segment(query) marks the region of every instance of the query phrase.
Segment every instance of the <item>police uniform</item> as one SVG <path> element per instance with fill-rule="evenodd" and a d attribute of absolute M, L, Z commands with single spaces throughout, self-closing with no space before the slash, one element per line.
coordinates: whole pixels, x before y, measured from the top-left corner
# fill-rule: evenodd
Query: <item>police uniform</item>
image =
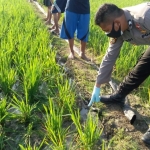
<path fill-rule="evenodd" d="M 113 67 L 120 52 L 120 50 L 122 46 L 124 41 L 131 43 L 131 44 L 142 45 L 150 45 L 150 2 L 146 2 L 148 3 L 143 3 L 135 6 L 124 8 L 123 8 L 126 19 L 128 22 L 129 26 L 128 30 L 124 31 L 122 35 L 118 38 L 110 38 L 109 48 L 108 49 L 102 61 L 97 78 L 97 84 L 102 84 L 110 81 L 111 75 L 113 68 Z M 134 68 L 128 75 L 124 80 L 122 84 L 123 88 L 127 88 L 127 93 L 140 85 L 150 74 L 150 48 L 148 48 L 141 58 L 139 60 Z"/>

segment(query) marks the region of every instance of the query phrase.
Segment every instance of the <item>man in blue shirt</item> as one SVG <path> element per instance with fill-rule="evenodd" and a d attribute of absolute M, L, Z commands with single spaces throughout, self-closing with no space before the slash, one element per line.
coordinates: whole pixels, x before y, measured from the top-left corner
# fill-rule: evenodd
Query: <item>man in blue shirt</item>
<path fill-rule="evenodd" d="M 88 40 L 89 29 L 90 15 L 90 5 L 89 0 L 68 0 L 66 5 L 66 9 L 65 18 L 64 18 L 61 30 L 60 37 L 64 39 L 68 39 L 69 43 L 70 51 L 69 57 L 67 58 L 74 59 L 74 57 L 75 57 L 73 48 L 74 44 L 74 35 L 76 31 L 77 37 L 80 41 L 81 45 L 80 49 L 80 53 L 79 56 L 83 59 L 87 61 L 89 61 L 90 60 L 86 57 L 85 52 L 86 44 Z"/>

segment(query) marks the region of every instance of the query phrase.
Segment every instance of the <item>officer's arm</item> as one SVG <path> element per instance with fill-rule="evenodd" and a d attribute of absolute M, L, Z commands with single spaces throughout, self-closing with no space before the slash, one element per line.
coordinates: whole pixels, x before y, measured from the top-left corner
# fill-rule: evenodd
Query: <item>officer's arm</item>
<path fill-rule="evenodd" d="M 104 57 L 103 58 L 103 59 L 100 66 L 99 71 L 96 82 L 96 86 L 99 87 L 100 87 L 101 84 L 106 83 L 110 81 L 111 75 L 113 68 L 113 67 L 120 52 L 121 46 L 122 48 L 123 40 L 121 36 L 120 38 L 116 39 L 110 39 L 109 47 Z"/>

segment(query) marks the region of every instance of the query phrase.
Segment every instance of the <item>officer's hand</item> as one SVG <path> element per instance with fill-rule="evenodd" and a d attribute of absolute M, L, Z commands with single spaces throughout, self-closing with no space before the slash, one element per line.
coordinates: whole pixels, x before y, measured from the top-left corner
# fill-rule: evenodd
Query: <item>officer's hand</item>
<path fill-rule="evenodd" d="M 93 92 L 91 98 L 90 102 L 89 102 L 88 106 L 91 106 L 93 102 L 99 102 L 100 100 L 100 96 L 99 98 L 100 92 L 100 88 L 99 88 L 95 86 L 94 87 Z"/>

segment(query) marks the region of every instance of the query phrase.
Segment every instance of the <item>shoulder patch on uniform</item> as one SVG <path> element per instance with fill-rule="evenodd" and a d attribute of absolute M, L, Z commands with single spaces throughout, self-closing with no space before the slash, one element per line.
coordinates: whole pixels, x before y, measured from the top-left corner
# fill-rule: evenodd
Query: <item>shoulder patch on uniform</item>
<path fill-rule="evenodd" d="M 136 28 L 139 30 L 141 30 L 141 26 L 137 23 L 135 23 Z"/>
<path fill-rule="evenodd" d="M 146 33 L 146 31 L 142 29 L 140 25 L 137 23 L 135 23 L 136 28 L 139 30 L 140 30 L 141 33 Z"/>
<path fill-rule="evenodd" d="M 110 44 L 115 44 L 117 40 L 117 38 L 110 38 Z"/>

